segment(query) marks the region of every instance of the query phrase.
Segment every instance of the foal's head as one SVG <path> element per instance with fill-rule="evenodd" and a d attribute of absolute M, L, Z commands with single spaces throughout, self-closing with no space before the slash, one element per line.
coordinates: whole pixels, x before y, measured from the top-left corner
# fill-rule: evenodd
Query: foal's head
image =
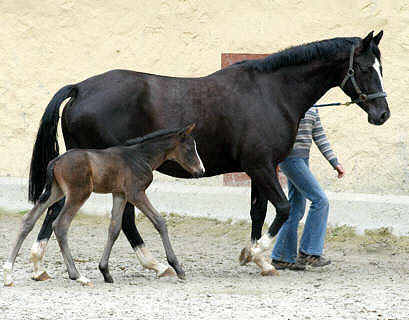
<path fill-rule="evenodd" d="M 179 164 L 186 170 L 191 173 L 194 177 L 198 178 L 203 176 L 205 172 L 205 169 L 196 149 L 196 143 L 191 133 L 195 126 L 195 123 L 188 126 L 179 130 L 175 136 L 176 142 L 175 148 L 172 151 L 168 156 L 168 159 L 175 161 Z"/>
<path fill-rule="evenodd" d="M 384 31 L 379 32 L 374 38 L 373 31 L 364 38 L 360 40 L 352 49 L 352 56 L 349 57 L 350 65 L 348 72 L 343 81 L 341 87 L 346 94 L 353 100 L 357 100 L 357 104 L 368 114 L 368 122 L 372 124 L 379 125 L 383 124 L 390 116 L 390 112 L 383 86 L 381 58 L 378 46 Z"/>

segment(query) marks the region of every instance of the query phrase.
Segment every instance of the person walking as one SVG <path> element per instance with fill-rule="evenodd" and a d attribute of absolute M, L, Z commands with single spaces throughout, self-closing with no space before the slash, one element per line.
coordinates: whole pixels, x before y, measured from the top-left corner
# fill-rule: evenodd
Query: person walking
<path fill-rule="evenodd" d="M 329 259 L 322 257 L 329 210 L 328 198 L 309 168 L 309 157 L 311 145 L 313 140 L 323 155 L 338 173 L 338 178 L 342 178 L 345 172 L 331 148 L 322 126 L 317 107 L 312 107 L 306 113 L 299 123 L 299 127 L 295 143 L 290 154 L 279 166 L 282 172 L 287 176 L 289 201 L 291 206 L 289 217 L 280 230 L 271 255 L 273 266 L 277 269 L 305 270 L 307 265 L 314 267 L 321 267 L 332 263 Z M 306 199 L 312 202 L 306 220 L 297 256 L 298 235 L 297 237 L 298 226 L 305 213 Z"/>

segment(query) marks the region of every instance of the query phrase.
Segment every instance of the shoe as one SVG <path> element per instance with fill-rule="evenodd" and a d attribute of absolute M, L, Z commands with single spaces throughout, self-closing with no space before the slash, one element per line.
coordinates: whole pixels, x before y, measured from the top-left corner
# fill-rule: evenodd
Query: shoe
<path fill-rule="evenodd" d="M 308 265 L 312 267 L 322 267 L 331 264 L 331 260 L 326 258 L 322 256 L 308 255 L 301 252 L 300 252 L 295 264 L 299 265 L 300 266 L 304 265 L 304 266 Z"/>
<path fill-rule="evenodd" d="M 277 270 L 282 270 L 287 269 L 295 271 L 302 271 L 306 269 L 306 266 L 304 265 L 300 265 L 296 263 L 293 263 L 281 261 L 273 259 L 272 259 L 271 263 L 275 268 Z"/>

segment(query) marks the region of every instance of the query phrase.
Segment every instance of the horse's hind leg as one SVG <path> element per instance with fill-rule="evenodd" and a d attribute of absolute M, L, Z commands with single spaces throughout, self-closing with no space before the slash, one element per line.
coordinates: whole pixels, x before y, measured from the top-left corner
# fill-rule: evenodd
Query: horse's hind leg
<path fill-rule="evenodd" d="M 74 195 L 70 193 L 66 195 L 66 200 L 63 208 L 60 214 L 56 220 L 53 224 L 53 230 L 55 234 L 63 257 L 65 262 L 70 279 L 75 280 L 79 282 L 84 285 L 91 285 L 90 280 L 80 274 L 76 268 L 67 240 L 67 233 L 71 223 L 75 215 L 80 208 L 83 204 L 88 198 L 91 192 L 81 193 L 79 192 Z"/>
<path fill-rule="evenodd" d="M 48 199 L 43 202 L 38 201 L 38 203 L 34 206 L 32 210 L 23 216 L 21 224 L 19 233 L 14 244 L 10 253 L 7 261 L 4 266 L 4 285 L 9 286 L 13 284 L 11 276 L 12 271 L 15 260 L 18 253 L 26 237 L 30 233 L 39 217 L 43 214 L 45 210 L 57 201 L 61 199 L 64 195 L 63 193 L 57 184 L 53 183 L 51 190 L 51 193 Z"/>
<path fill-rule="evenodd" d="M 152 205 L 149 200 L 146 196 L 144 192 L 139 192 L 134 198 L 130 198 L 129 201 L 133 202 L 133 204 L 147 216 L 159 233 L 161 237 L 163 243 L 167 258 L 168 263 L 171 265 L 176 272 L 177 276 L 182 279 L 185 279 L 185 272 L 181 267 L 171 245 L 169 238 L 167 229 L 166 222 L 162 216 L 158 213 Z M 168 270 L 163 275 L 172 275 L 172 271 Z"/>
<path fill-rule="evenodd" d="M 99 269 L 103 275 L 105 282 L 109 283 L 113 283 L 113 279 L 111 275 L 110 275 L 108 263 L 110 254 L 113 246 L 121 230 L 122 220 L 123 211 L 126 204 L 126 200 L 122 195 L 118 194 L 113 194 L 113 206 L 111 214 L 111 219 L 108 234 L 108 239 L 105 247 L 104 252 L 99 264 Z"/>
<path fill-rule="evenodd" d="M 39 233 L 37 239 L 34 243 L 31 249 L 31 254 L 30 259 L 33 263 L 33 274 L 32 279 L 38 281 L 43 281 L 49 279 L 49 276 L 43 265 L 43 261 L 46 249 L 47 244 L 52 234 L 52 224 L 58 216 L 60 212 L 64 205 L 64 198 L 53 205 L 49 208 Z"/>

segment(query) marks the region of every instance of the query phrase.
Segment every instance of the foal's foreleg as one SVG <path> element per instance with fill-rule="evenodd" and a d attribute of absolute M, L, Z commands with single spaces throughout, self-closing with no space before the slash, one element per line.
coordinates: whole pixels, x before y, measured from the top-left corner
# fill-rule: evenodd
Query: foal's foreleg
<path fill-rule="evenodd" d="M 156 260 L 152 255 L 149 250 L 145 245 L 143 240 L 139 232 L 136 227 L 135 222 L 135 213 L 134 206 L 128 202 L 125 207 L 123 214 L 122 221 L 122 230 L 134 250 L 139 261 L 144 268 L 155 271 L 158 277 L 170 276 L 175 274 L 172 268 L 167 265 L 161 263 Z"/>
<path fill-rule="evenodd" d="M 143 191 L 135 197 L 134 201 L 134 205 L 139 209 L 147 216 L 154 226 L 158 231 L 161 237 L 163 243 L 167 258 L 168 263 L 171 265 L 176 272 L 177 276 L 182 279 L 185 279 L 185 272 L 181 267 L 171 245 L 169 238 L 165 219 L 160 215 L 152 205 L 149 200 Z M 170 270 L 166 270 L 161 276 L 168 275 L 172 275 L 172 272 Z"/>
<path fill-rule="evenodd" d="M 23 216 L 20 228 L 19 233 L 11 250 L 7 261 L 4 265 L 4 286 L 11 286 L 13 283 L 12 276 L 11 276 L 14 263 L 17 255 L 26 237 L 30 233 L 39 217 L 43 214 L 45 210 L 64 196 L 60 188 L 55 184 L 53 184 L 49 198 L 43 202 L 39 202 L 34 206 L 32 210 Z"/>
<path fill-rule="evenodd" d="M 113 207 L 111 213 L 111 219 L 108 234 L 108 239 L 105 247 L 104 252 L 99 264 L 99 269 L 103 275 L 105 282 L 109 283 L 113 283 L 113 279 L 110 274 L 108 265 L 110 253 L 115 242 L 118 237 L 121 230 L 123 212 L 126 204 L 126 200 L 122 195 L 118 194 L 113 194 Z"/>

